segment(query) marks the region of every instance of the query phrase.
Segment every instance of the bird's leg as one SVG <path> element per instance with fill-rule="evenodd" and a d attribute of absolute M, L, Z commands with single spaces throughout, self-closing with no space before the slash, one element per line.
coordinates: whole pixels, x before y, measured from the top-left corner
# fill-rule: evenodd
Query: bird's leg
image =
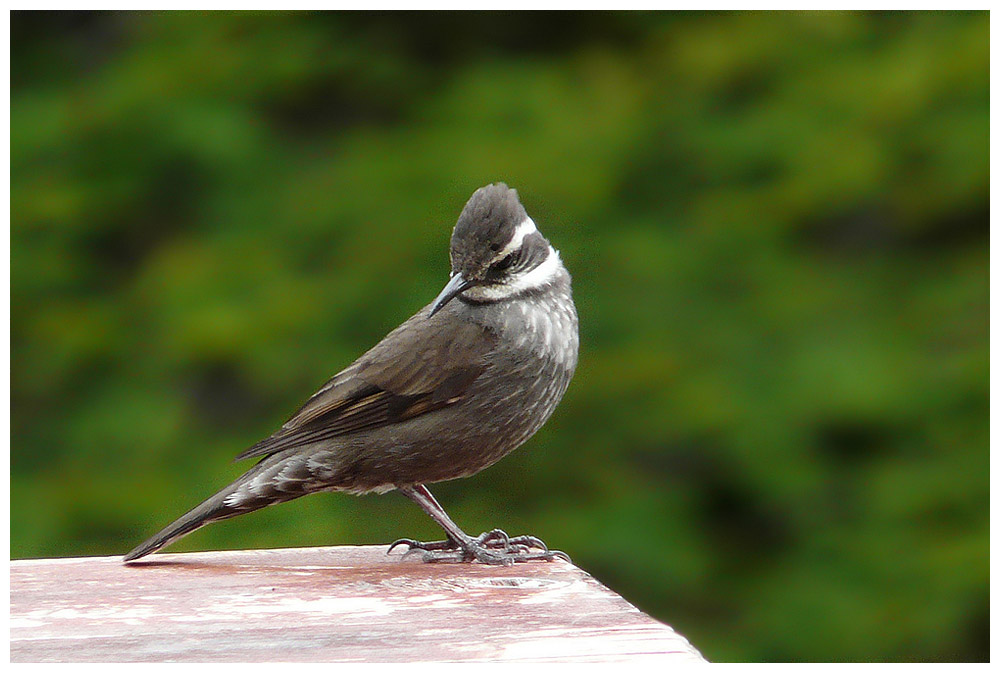
<path fill-rule="evenodd" d="M 448 536 L 446 540 L 431 542 L 422 542 L 405 538 L 394 541 L 390 546 L 387 553 L 399 545 L 408 545 L 410 551 L 417 549 L 425 551 L 456 550 L 460 547 L 459 538 L 468 537 L 448 516 L 444 510 L 425 486 L 419 484 L 412 487 L 402 487 L 398 489 L 413 500 L 440 525 L 444 528 Z"/>
<path fill-rule="evenodd" d="M 424 562 L 470 562 L 474 560 L 493 565 L 506 565 L 531 560 L 553 560 L 558 557 L 569 561 L 569 556 L 560 551 L 550 551 L 542 541 L 532 536 L 525 535 L 512 538 L 500 529 L 494 529 L 474 538 L 466 534 L 454 523 L 427 488 L 421 484 L 402 486 L 397 489 L 416 503 L 445 530 L 448 540 L 426 543 L 408 539 L 396 540 L 389 548 L 388 552 L 399 545 L 406 545 L 410 551 L 422 550 Z M 532 553 L 532 548 L 542 550 Z"/>

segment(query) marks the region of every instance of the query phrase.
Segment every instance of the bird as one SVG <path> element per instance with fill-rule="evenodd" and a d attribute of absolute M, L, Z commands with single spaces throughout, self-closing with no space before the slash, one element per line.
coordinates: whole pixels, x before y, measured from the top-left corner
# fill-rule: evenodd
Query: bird
<path fill-rule="evenodd" d="M 461 211 L 450 238 L 450 277 L 436 298 L 323 385 L 276 432 L 237 455 L 236 460 L 259 458 L 244 474 L 125 555 L 122 562 L 129 563 L 158 550 L 202 526 L 320 491 L 340 491 L 352 494 L 400 492 L 421 507 L 446 533 L 446 539 L 427 543 L 403 537 L 390 545 L 388 552 L 401 545 L 427 562 L 477 562 L 495 565 L 570 557 L 530 535 L 509 536 L 499 527 L 473 538 L 456 525 L 427 488 L 427 484 L 468 477 L 490 466 L 527 441 L 549 418 L 567 390 L 578 363 L 578 317 L 572 296 L 570 276 L 557 251 L 541 233 L 521 203 L 517 191 L 498 181 L 475 190 Z"/>

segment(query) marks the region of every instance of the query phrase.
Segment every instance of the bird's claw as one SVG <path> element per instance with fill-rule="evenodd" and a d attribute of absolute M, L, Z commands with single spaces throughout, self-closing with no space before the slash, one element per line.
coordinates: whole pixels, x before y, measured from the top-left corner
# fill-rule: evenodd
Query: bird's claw
<path fill-rule="evenodd" d="M 571 563 L 570 557 L 562 551 L 550 550 L 544 542 L 537 537 L 526 535 L 511 537 L 501 529 L 495 529 L 484 533 L 476 538 L 468 538 L 461 542 L 450 539 L 432 542 L 422 542 L 406 538 L 397 540 L 388 547 L 387 554 L 397 546 L 405 545 L 409 548 L 402 556 L 418 551 L 422 552 L 422 561 L 430 563 L 456 563 L 477 561 L 491 565 L 511 565 L 515 563 L 536 560 L 552 561 L 558 558 Z M 541 551 L 530 551 L 535 548 Z"/>

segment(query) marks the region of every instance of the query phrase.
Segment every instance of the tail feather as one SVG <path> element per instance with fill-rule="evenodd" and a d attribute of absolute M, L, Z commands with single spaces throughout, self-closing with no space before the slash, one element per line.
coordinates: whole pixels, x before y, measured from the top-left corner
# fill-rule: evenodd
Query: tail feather
<path fill-rule="evenodd" d="M 162 548 L 183 536 L 207 524 L 253 511 L 267 506 L 299 497 L 308 491 L 301 481 L 279 478 L 282 462 L 260 462 L 235 481 L 188 512 L 131 551 L 122 558 L 125 563 L 138 559 Z"/>
<path fill-rule="evenodd" d="M 308 453 L 293 453 L 288 455 L 274 456 L 262 460 L 235 481 L 184 515 L 125 555 L 123 561 L 130 562 L 160 549 L 181 537 L 207 524 L 253 511 L 274 504 L 294 499 L 316 490 L 329 488 L 328 466 L 322 466 L 323 470 L 317 477 L 316 468 Z"/>
<path fill-rule="evenodd" d="M 140 558 L 160 549 L 187 534 L 209 523 L 241 513 L 248 510 L 242 508 L 237 510 L 225 504 L 225 499 L 233 490 L 232 485 L 207 500 L 185 514 L 156 534 L 142 543 L 124 556 L 123 562 L 129 562 Z"/>

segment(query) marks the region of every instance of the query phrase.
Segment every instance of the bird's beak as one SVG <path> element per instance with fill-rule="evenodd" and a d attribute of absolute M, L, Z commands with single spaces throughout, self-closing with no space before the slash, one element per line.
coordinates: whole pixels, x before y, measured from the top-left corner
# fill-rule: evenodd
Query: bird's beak
<path fill-rule="evenodd" d="M 456 296 L 473 285 L 474 282 L 466 279 L 459 273 L 454 273 L 451 277 L 449 281 L 431 305 L 429 316 L 433 316 L 437 312 Z"/>

